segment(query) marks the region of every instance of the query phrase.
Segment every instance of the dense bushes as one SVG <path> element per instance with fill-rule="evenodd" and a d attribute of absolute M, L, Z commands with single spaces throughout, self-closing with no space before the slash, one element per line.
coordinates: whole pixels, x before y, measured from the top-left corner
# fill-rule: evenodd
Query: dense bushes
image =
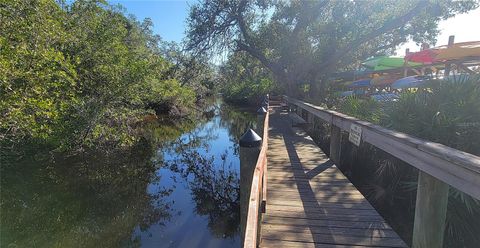
<path fill-rule="evenodd" d="M 80 145 L 90 145 L 101 139 L 107 139 L 118 145 L 130 144 L 136 138 L 131 132 L 130 124 L 139 121 L 144 115 L 156 111 L 150 107 L 160 105 L 175 106 L 184 110 L 194 103 L 195 95 L 191 87 L 180 82 L 169 74 L 172 64 L 164 59 L 159 44 L 160 38 L 152 33 L 152 22 L 147 19 L 141 23 L 132 17 L 126 17 L 121 7 L 108 5 L 105 1 L 78 1 L 68 4 L 62 1 L 44 0 L 8 0 L 0 3 L 0 138 L 4 147 L 10 147 L 21 142 L 34 142 L 67 149 Z"/>
<path fill-rule="evenodd" d="M 266 94 L 271 93 L 278 86 L 275 84 L 269 71 L 263 67 L 263 65 L 252 57 L 244 52 L 238 52 L 231 55 L 226 63 L 220 68 L 221 82 L 221 91 L 223 94 L 226 101 L 237 103 L 248 103 L 253 104 L 263 98 Z"/>
<path fill-rule="evenodd" d="M 480 76 L 472 76 L 467 80 L 453 80 L 448 81 L 436 80 L 430 82 L 430 89 L 403 93 L 398 101 L 381 103 L 370 100 L 355 98 L 349 98 L 340 103 L 338 109 L 342 112 L 353 116 L 428 140 L 441 143 L 448 146 L 474 154 L 480 155 L 480 127 Z"/>

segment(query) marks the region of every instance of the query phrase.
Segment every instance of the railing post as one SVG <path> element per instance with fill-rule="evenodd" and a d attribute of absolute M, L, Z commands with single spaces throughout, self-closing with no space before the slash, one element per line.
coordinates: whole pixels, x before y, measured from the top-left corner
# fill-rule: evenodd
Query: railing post
<path fill-rule="evenodd" d="M 255 133 L 253 129 L 248 129 L 242 136 L 239 141 L 240 173 L 240 203 L 241 225 L 241 230 L 242 240 L 244 238 L 249 205 L 250 192 L 251 188 L 253 174 L 262 144 L 262 138 Z"/>
<path fill-rule="evenodd" d="M 260 107 L 257 111 L 257 132 L 260 137 L 263 137 L 264 125 L 265 118 L 267 111 L 265 107 Z"/>
<path fill-rule="evenodd" d="M 445 224 L 448 200 L 449 185 L 420 170 L 418 178 L 418 184 L 416 202 L 412 248 L 442 248 L 445 228 Z"/>
<path fill-rule="evenodd" d="M 306 112 L 306 120 L 305 120 L 308 125 L 308 131 L 310 131 L 314 129 L 314 115 L 311 113 L 307 111 Z"/>
<path fill-rule="evenodd" d="M 330 144 L 330 159 L 338 166 L 340 165 L 341 149 L 341 129 L 333 124 L 333 120 L 331 124 L 330 122 L 331 127 Z"/>
<path fill-rule="evenodd" d="M 445 65 L 444 76 L 449 76 L 451 69 L 451 65 L 452 64 L 448 63 L 446 64 Z M 448 45 L 449 46 L 453 45 L 454 43 L 455 36 L 454 35 L 450 35 L 452 36 L 449 36 Z"/>

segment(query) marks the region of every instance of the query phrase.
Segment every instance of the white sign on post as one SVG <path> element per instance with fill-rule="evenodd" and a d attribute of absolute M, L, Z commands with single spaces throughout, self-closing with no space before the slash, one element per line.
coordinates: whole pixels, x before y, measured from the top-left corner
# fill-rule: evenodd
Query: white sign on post
<path fill-rule="evenodd" d="M 358 146 L 360 145 L 361 139 L 362 130 L 360 126 L 353 124 L 351 124 L 350 128 L 349 137 L 349 141 Z"/>

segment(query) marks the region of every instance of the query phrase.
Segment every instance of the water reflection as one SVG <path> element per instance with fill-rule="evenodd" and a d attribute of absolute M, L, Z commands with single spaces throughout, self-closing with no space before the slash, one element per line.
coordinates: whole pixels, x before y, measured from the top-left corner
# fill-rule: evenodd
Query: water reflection
<path fill-rule="evenodd" d="M 153 226 L 146 234 L 142 234 L 142 244 L 152 245 L 163 247 L 207 247 L 235 247 L 240 247 L 241 241 L 239 232 L 240 216 L 240 193 L 239 164 L 237 140 L 247 126 L 254 125 L 255 117 L 252 113 L 239 112 L 223 105 L 216 105 L 215 114 L 212 119 L 193 130 L 185 133 L 178 139 L 167 147 L 158 151 L 158 157 L 154 159 L 155 163 L 164 165 L 157 173 L 169 181 L 164 180 L 152 188 L 151 192 L 155 195 L 155 187 L 160 187 L 165 184 L 174 185 L 175 189 L 171 198 L 177 200 L 181 195 L 190 194 L 191 203 L 179 202 L 173 205 L 178 212 L 177 216 L 169 223 L 163 227 Z M 151 233 L 162 231 L 165 235 L 160 236 L 150 235 Z"/>
<path fill-rule="evenodd" d="M 0 247 L 236 247 L 240 247 L 239 228 L 239 165 L 237 140 L 248 126 L 254 125 L 255 118 L 253 114 L 231 108 L 216 101 L 210 110 L 210 114 L 199 118 L 195 121 L 186 121 L 180 124 L 152 125 L 141 143 L 129 149 L 113 152 L 91 150 L 71 157 L 58 155 L 52 160 L 39 159 L 50 156 L 2 157 L 0 172 L 1 189 L 0 194 Z"/>
<path fill-rule="evenodd" d="M 154 223 L 162 223 L 170 218 L 170 203 L 164 200 L 172 191 L 167 188 L 154 195 L 147 194 L 145 190 L 152 178 L 154 170 L 147 156 L 136 151 L 143 151 L 147 153 L 150 147 L 141 144 L 135 150 L 126 152 L 120 156 L 116 154 L 89 153 L 87 158 L 74 157 L 58 158 L 55 163 L 47 164 L 30 159 L 6 166 L 2 164 L 1 189 L 1 247 L 106 247 L 139 246 L 137 237 L 132 236 L 135 227 L 145 228 Z"/>

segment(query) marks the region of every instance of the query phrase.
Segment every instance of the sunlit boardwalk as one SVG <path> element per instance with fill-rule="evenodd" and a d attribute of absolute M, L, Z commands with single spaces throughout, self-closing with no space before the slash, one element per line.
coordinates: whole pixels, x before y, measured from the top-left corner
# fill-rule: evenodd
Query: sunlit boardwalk
<path fill-rule="evenodd" d="M 329 159 L 305 132 L 292 126 L 292 122 L 287 112 L 282 111 L 278 108 L 273 108 L 270 118 L 269 147 L 267 154 L 268 161 L 267 176 L 268 180 L 266 212 L 261 223 L 261 236 L 260 247 L 406 247 L 405 244 L 363 196 Z"/>

